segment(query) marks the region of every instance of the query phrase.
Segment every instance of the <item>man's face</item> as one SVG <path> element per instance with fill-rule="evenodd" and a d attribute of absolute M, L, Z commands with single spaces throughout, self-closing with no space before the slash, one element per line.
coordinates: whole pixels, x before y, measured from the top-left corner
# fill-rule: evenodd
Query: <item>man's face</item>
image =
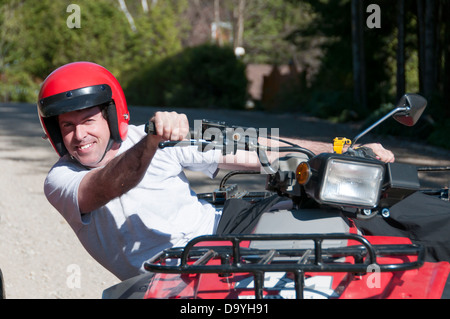
<path fill-rule="evenodd" d="M 82 164 L 88 167 L 98 167 L 106 164 L 111 156 L 106 156 L 102 159 L 110 138 L 110 132 L 108 123 L 102 114 L 100 107 L 95 107 L 71 112 L 59 115 L 58 120 L 64 144 L 70 154 Z"/>

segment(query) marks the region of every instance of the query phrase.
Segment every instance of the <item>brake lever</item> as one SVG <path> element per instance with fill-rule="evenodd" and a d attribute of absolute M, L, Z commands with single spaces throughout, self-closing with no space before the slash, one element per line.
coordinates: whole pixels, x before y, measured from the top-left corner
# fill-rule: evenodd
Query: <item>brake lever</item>
<path fill-rule="evenodd" d="M 178 141 L 163 141 L 158 144 L 158 147 L 161 149 L 168 147 L 181 146 L 179 147 L 194 146 L 198 146 L 199 150 L 203 152 L 207 150 L 218 146 L 214 145 L 212 146 L 210 145 L 214 142 L 191 139 L 190 140 Z"/>

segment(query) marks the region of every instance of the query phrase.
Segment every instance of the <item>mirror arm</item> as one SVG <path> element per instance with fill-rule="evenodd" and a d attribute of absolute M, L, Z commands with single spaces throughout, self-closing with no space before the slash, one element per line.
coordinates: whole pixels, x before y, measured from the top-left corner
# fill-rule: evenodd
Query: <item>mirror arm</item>
<path fill-rule="evenodd" d="M 355 145 L 358 140 L 374 128 L 380 124 L 388 118 L 394 115 L 395 113 L 400 112 L 408 112 L 410 108 L 409 106 L 404 106 L 402 107 L 398 107 L 393 110 L 380 119 L 362 132 L 355 137 L 352 141 L 352 143 L 350 147 L 351 149 Z"/>

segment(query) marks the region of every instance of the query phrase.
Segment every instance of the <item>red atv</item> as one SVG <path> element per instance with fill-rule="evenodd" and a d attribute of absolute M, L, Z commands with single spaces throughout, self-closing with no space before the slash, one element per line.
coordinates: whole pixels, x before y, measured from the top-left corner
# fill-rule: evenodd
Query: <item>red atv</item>
<path fill-rule="evenodd" d="M 224 140 L 192 140 L 186 143 L 198 143 L 200 148 L 215 146 L 224 150 L 230 146 L 251 151 L 257 150 L 267 174 L 266 190 L 261 192 L 239 191 L 236 184 L 226 184 L 231 176 L 255 172 L 232 172 L 223 179 L 218 190 L 205 194 L 199 194 L 200 198 L 221 206 L 228 198 L 240 198 L 253 202 L 274 194 L 284 196 L 294 203 L 293 207 L 279 207 L 262 215 L 252 233 L 245 235 L 214 235 L 195 238 L 184 247 L 171 248 L 148 260 L 144 265 L 148 273 L 128 280 L 104 291 L 104 298 L 235 299 L 278 299 L 311 298 L 361 299 L 366 298 L 446 298 L 446 285 L 450 269 L 449 262 L 425 262 L 425 248 L 402 237 L 364 236 L 355 225 L 354 219 L 370 219 L 377 214 L 388 215 L 390 207 L 420 189 L 416 168 L 403 164 L 386 164 L 374 159 L 370 149 L 352 147 L 357 140 L 390 116 L 409 126 L 415 124 L 426 106 L 426 100 L 413 93 L 403 97 L 395 109 L 352 140 L 335 138 L 335 153 L 317 155 L 295 145 L 278 148 L 280 152 L 292 152 L 271 164 L 265 155 L 267 149 L 258 145 L 256 136 L 236 134 L 235 127 L 227 127 L 224 123 L 203 121 L 202 130 L 213 127 L 222 131 Z M 345 142 L 351 144 L 348 152 L 341 154 L 342 146 Z M 169 141 L 161 143 L 160 148 L 181 144 Z"/>

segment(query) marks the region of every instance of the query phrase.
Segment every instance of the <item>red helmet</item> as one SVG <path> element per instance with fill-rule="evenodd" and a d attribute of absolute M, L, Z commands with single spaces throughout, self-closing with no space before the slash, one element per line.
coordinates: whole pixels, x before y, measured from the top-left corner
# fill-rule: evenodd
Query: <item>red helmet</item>
<path fill-rule="evenodd" d="M 106 105 L 107 109 L 107 119 L 111 134 L 111 141 L 120 143 L 125 140 L 128 130 L 128 125 L 130 117 L 125 97 L 122 89 L 116 78 L 105 68 L 97 64 L 89 62 L 73 62 L 60 67 L 54 71 L 47 77 L 43 83 L 39 93 L 37 106 L 41 124 L 53 147 L 60 156 L 66 155 L 67 151 L 63 142 L 57 118 L 58 115 L 99 105 Z"/>

